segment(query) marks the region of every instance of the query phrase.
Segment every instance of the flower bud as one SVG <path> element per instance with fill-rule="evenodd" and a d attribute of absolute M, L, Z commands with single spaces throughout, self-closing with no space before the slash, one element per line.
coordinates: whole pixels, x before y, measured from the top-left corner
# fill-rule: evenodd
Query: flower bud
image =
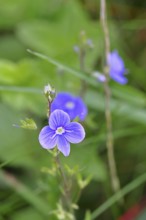
<path fill-rule="evenodd" d="M 56 92 L 54 87 L 50 87 L 52 86 L 49 84 L 45 86 L 44 89 L 44 93 L 47 98 L 50 104 L 52 101 L 53 101 L 56 95 Z"/>
<path fill-rule="evenodd" d="M 96 72 L 92 72 L 94 73 L 92 74 L 98 81 L 103 83 L 104 81 L 105 83 L 106 79 L 105 75 L 97 71 L 94 71 Z"/>

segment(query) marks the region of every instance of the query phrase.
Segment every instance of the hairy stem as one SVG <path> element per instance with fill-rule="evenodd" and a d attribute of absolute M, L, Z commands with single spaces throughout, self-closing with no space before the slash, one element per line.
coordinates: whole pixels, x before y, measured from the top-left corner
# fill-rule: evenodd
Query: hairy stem
<path fill-rule="evenodd" d="M 70 193 L 70 186 L 69 181 L 68 181 L 62 166 L 59 156 L 59 154 L 57 154 L 55 158 L 55 161 L 57 165 L 57 167 L 59 171 L 63 184 L 63 203 L 65 207 L 67 210 L 68 211 L 72 214 L 73 220 L 76 220 L 74 213 L 74 211 L 72 207 L 72 203 Z"/>
<path fill-rule="evenodd" d="M 111 93 L 108 81 L 109 81 L 109 74 L 108 57 L 110 50 L 110 43 L 109 34 L 106 16 L 106 0 L 101 0 L 101 8 L 100 13 L 101 11 L 100 18 L 104 34 L 105 46 L 105 51 L 106 63 L 104 71 L 106 78 L 106 80 L 104 84 L 105 98 L 105 115 L 106 119 L 107 135 L 106 145 L 107 147 L 107 152 L 109 168 L 110 172 L 111 184 L 114 192 L 118 192 L 120 189 L 120 182 L 117 173 L 116 164 L 114 154 L 114 146 L 112 130 L 112 119 L 111 115 L 110 106 Z"/>

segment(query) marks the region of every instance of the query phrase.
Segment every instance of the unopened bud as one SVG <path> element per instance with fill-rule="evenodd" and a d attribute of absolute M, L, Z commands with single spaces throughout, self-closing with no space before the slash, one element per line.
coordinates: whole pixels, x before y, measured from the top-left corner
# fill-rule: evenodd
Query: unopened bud
<path fill-rule="evenodd" d="M 55 88 L 50 86 L 50 84 L 48 84 L 48 85 L 44 87 L 44 93 L 50 103 L 53 101 L 56 95 L 56 93 Z"/>
<path fill-rule="evenodd" d="M 94 71 L 92 75 L 100 82 L 105 82 L 106 80 L 106 79 L 105 75 L 97 71 L 95 71 L 95 73 Z"/>

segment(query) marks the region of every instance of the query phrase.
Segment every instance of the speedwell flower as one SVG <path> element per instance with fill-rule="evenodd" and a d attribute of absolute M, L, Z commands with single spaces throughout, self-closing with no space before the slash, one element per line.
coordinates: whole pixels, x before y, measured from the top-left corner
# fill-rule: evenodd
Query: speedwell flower
<path fill-rule="evenodd" d="M 124 63 L 122 59 L 119 55 L 117 51 L 114 51 L 110 53 L 108 57 L 108 64 L 110 68 L 110 77 L 117 82 L 121 84 L 126 84 L 128 80 L 127 79 L 125 76 L 126 71 Z"/>
<path fill-rule="evenodd" d="M 44 127 L 40 132 L 39 137 L 39 141 L 42 147 L 46 149 L 52 149 L 55 147 L 57 147 L 59 151 L 60 151 L 65 155 L 63 156 L 68 156 L 70 152 L 70 143 L 77 143 L 81 142 L 84 138 L 85 137 L 85 133 L 84 129 L 80 123 L 76 122 L 70 122 L 70 120 L 69 115 L 65 112 L 61 110 L 56 110 L 52 112 L 49 118 L 49 125 Z"/>
<path fill-rule="evenodd" d="M 69 93 L 63 92 L 59 92 L 53 101 L 51 105 L 51 112 L 52 112 L 57 109 L 63 110 L 65 112 L 69 115 L 71 120 L 75 119 L 77 116 L 81 121 L 84 120 L 87 114 L 87 108 L 86 106 L 80 97 L 76 97 L 72 95 Z"/>

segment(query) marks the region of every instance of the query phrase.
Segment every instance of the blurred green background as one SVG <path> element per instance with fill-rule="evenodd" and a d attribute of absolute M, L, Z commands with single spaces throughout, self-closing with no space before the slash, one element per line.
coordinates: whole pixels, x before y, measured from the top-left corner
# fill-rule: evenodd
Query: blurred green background
<path fill-rule="evenodd" d="M 68 91 L 78 96 L 81 84 L 81 79 L 72 74 L 57 67 L 48 62 L 28 53 L 27 48 L 49 56 L 68 66 L 79 70 L 79 62 L 77 54 L 73 50 L 74 45 L 79 45 L 79 33 L 84 30 L 88 38 L 92 39 L 94 46 L 93 50 L 89 50 L 86 57 L 85 68 L 90 73 L 96 70 L 102 71 L 104 52 L 104 44 L 102 28 L 99 20 L 100 10 L 100 1 L 94 0 L 0 0 L 0 162 L 1 166 L 0 181 L 0 220 L 24 220 L 34 219 L 38 220 L 47 219 L 57 219 L 53 217 L 46 217 L 47 212 L 55 209 L 60 194 L 58 184 L 53 177 L 41 171 L 43 167 L 52 167 L 50 155 L 39 146 L 38 139 L 38 134 L 41 128 L 47 124 L 46 112 L 47 104 L 42 92 L 44 85 L 50 83 L 59 91 Z M 112 92 L 111 106 L 113 121 L 113 130 L 115 141 L 115 155 L 118 172 L 122 187 L 130 182 L 146 171 L 146 1 L 111 0 L 107 2 L 108 21 L 111 44 L 111 50 L 117 49 L 124 60 L 128 73 L 128 84 L 123 86 L 111 81 L 110 85 Z M 97 82 L 97 86 L 89 84 L 84 99 L 89 112 L 84 125 L 86 132 L 86 140 L 78 146 L 72 146 L 70 156 L 66 158 L 61 157 L 62 161 L 72 167 L 77 165 L 81 168 L 83 177 L 92 176 L 92 180 L 82 193 L 78 203 L 80 208 L 76 213 L 78 220 L 83 220 L 86 210 L 94 210 L 110 197 L 110 188 L 109 184 L 105 142 L 106 134 L 106 129 L 104 113 L 104 95 L 102 84 Z M 144 183 L 125 197 L 125 209 L 117 214 L 121 215 L 131 207 L 146 197 L 146 188 Z M 12 126 L 27 117 L 33 118 L 38 126 L 38 131 L 31 131 L 17 128 Z M 115 219 L 112 208 L 102 214 L 98 219 L 105 220 Z M 136 219 L 146 219 L 146 215 L 144 215 Z"/>

